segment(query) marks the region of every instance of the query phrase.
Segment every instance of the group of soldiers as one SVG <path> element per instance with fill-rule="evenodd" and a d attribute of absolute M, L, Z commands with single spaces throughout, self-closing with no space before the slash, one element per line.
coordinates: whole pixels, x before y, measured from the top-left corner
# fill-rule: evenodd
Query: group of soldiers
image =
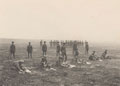
<path fill-rule="evenodd" d="M 67 42 L 62 42 L 62 43 L 58 41 L 57 40 L 55 44 L 56 48 L 56 56 L 60 57 L 60 54 L 64 59 L 65 57 L 65 61 L 67 61 L 66 47 L 68 45 Z M 75 41 L 70 45 L 73 46 L 73 54 L 76 58 L 79 54 L 78 50 L 79 42 L 78 41 Z M 40 43 L 40 44 L 42 51 L 43 56 L 46 56 L 47 54 L 47 48 L 48 50 L 47 45 L 45 40 L 42 44 L 42 41 L 41 40 Z M 10 58 L 13 58 L 11 57 L 15 58 L 16 47 L 13 40 L 12 43 L 10 47 Z M 31 42 L 29 42 L 27 48 L 28 58 L 32 58 L 33 46 L 32 48 Z M 85 44 L 85 52 L 87 55 L 89 51 L 89 47 L 88 42 L 83 43 Z M 50 42 L 51 44 L 51 41 Z"/>
<path fill-rule="evenodd" d="M 108 51 L 109 50 L 105 50 L 100 57 L 96 55 L 96 51 L 93 51 L 91 55 L 89 56 L 89 60 L 94 60 L 107 59 L 112 59 L 107 55 Z"/>
<path fill-rule="evenodd" d="M 15 58 L 16 47 L 13 40 L 12 43 L 10 46 L 10 58 L 14 57 L 12 58 L 16 59 Z M 32 48 L 31 42 L 29 42 L 27 48 L 28 58 L 32 58 L 33 46 Z M 45 56 L 47 51 L 47 47 L 46 42 L 45 40 L 44 43 L 42 46 L 43 56 Z"/>
<path fill-rule="evenodd" d="M 56 40 L 50 40 L 49 43 L 50 47 L 56 47 L 58 42 L 62 45 L 63 43 L 67 44 L 65 45 L 69 47 L 71 46 L 75 43 L 74 42 L 73 40 L 67 40 L 63 41 L 62 39 L 62 41 Z M 84 46 L 85 42 L 84 44 L 84 41 L 77 41 L 76 39 L 77 44 L 80 46 Z M 40 42 L 40 46 L 42 46 L 44 42 L 42 39 Z"/>
<path fill-rule="evenodd" d="M 62 44 L 58 41 L 57 40 L 56 47 L 56 57 L 58 57 L 58 63 L 61 64 L 64 62 L 67 62 L 67 57 L 66 48 L 66 44 L 64 41 Z M 47 53 L 47 48 L 48 50 L 47 45 L 45 40 L 44 42 L 41 46 L 42 54 L 43 55 L 41 61 L 42 67 L 49 67 L 49 65 L 47 63 L 47 57 L 46 59 L 47 55 L 46 57 Z M 73 56 L 76 63 L 77 62 L 78 62 L 79 51 L 78 47 L 79 45 L 78 41 L 74 41 L 72 45 Z M 103 59 L 109 58 L 107 55 L 107 50 L 105 50 L 100 57 L 98 57 L 95 55 L 96 51 L 93 51 L 93 52 L 89 57 L 88 59 L 90 60 L 94 60 Z M 15 60 L 15 55 L 16 47 L 14 43 L 14 41 L 12 41 L 12 44 L 10 46 L 10 58 L 12 58 L 12 56 Z M 31 42 L 29 42 L 27 48 L 27 50 L 26 50 L 28 54 L 28 58 L 32 58 L 33 46 L 32 48 Z M 85 54 L 88 55 L 89 53 L 89 45 L 87 41 L 86 40 L 84 44 L 85 46 Z"/>

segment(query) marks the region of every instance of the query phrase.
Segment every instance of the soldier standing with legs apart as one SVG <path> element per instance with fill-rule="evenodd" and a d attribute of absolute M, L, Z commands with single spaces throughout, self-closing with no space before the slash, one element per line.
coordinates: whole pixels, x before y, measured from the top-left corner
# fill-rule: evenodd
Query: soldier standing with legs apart
<path fill-rule="evenodd" d="M 10 58 L 12 58 L 12 55 L 15 60 L 15 54 L 16 48 L 13 41 L 12 42 L 12 43 L 10 47 Z"/>
<path fill-rule="evenodd" d="M 31 57 L 32 59 L 32 53 L 33 49 L 30 41 L 28 46 L 27 46 L 28 58 Z"/>
<path fill-rule="evenodd" d="M 65 44 L 64 42 L 61 48 L 62 58 L 63 56 L 65 63 L 67 61 L 67 57 Z"/>
<path fill-rule="evenodd" d="M 47 52 L 47 48 L 46 41 L 44 41 L 44 43 L 42 47 L 43 55 L 44 56 L 45 56 Z"/>

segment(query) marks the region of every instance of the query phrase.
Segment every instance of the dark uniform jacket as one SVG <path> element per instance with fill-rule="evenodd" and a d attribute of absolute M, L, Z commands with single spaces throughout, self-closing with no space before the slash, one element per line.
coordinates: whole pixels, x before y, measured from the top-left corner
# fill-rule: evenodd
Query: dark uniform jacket
<path fill-rule="evenodd" d="M 46 51 L 45 52 L 47 51 L 47 45 L 45 43 L 42 47 L 42 51 Z"/>
<path fill-rule="evenodd" d="M 73 50 L 77 50 L 77 44 L 74 44 L 73 46 Z"/>
<path fill-rule="evenodd" d="M 10 53 L 15 53 L 16 47 L 15 49 L 15 45 L 11 45 L 10 48 Z"/>
<path fill-rule="evenodd" d="M 33 46 L 29 45 L 27 47 L 27 52 L 32 53 L 33 48 L 31 47 Z"/>

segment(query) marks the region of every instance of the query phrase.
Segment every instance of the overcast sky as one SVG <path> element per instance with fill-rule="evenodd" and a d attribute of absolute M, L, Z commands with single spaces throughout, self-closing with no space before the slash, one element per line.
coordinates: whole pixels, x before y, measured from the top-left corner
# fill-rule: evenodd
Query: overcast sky
<path fill-rule="evenodd" d="M 86 40 L 94 42 L 103 42 L 120 43 L 120 0 L 0 0 L 0 38 L 18 38 L 39 39 L 69 39 L 82 40 Z"/>

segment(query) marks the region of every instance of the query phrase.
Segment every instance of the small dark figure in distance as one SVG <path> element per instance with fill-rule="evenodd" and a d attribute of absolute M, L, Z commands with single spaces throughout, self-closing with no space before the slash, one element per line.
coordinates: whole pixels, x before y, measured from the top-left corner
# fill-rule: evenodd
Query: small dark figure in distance
<path fill-rule="evenodd" d="M 56 56 L 60 56 L 60 46 L 59 42 L 57 42 L 56 51 Z"/>
<path fill-rule="evenodd" d="M 12 42 L 12 43 L 10 47 L 10 58 L 12 58 L 12 56 L 15 60 L 15 56 L 16 48 L 13 41 Z"/>
<path fill-rule="evenodd" d="M 85 54 L 87 54 L 88 56 L 89 52 L 89 46 L 88 42 L 85 42 Z"/>
<path fill-rule="evenodd" d="M 31 57 L 32 59 L 32 54 L 33 48 L 31 44 L 31 43 L 30 41 L 28 46 L 27 46 L 28 58 L 30 58 Z"/>

